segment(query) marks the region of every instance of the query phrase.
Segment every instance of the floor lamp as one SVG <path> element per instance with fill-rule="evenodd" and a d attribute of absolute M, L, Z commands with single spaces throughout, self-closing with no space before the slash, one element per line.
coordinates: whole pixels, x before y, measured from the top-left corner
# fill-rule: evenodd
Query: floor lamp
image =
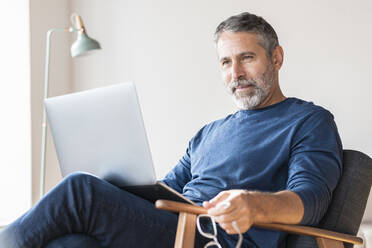
<path fill-rule="evenodd" d="M 42 133 L 41 165 L 40 186 L 40 199 L 44 195 L 45 181 L 45 170 L 46 148 L 47 127 L 46 112 L 44 102 L 45 99 L 48 98 L 49 70 L 50 50 L 50 44 L 51 36 L 53 32 L 58 31 L 68 32 L 73 33 L 71 32 L 77 33 L 77 37 L 76 41 L 72 44 L 71 49 L 71 56 L 74 57 L 84 55 L 93 50 L 101 48 L 99 43 L 95 40 L 90 38 L 87 34 L 81 18 L 80 16 L 75 13 L 71 15 L 71 20 L 72 26 L 67 28 L 56 28 L 50 29 L 47 33 L 46 53 L 45 68 L 45 82 L 44 87 L 43 110 Z"/>

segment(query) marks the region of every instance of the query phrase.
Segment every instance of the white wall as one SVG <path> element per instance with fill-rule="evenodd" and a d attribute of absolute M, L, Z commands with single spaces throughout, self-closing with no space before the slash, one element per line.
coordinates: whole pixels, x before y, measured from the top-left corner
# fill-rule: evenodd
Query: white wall
<path fill-rule="evenodd" d="M 89 34 L 101 42 L 103 50 L 89 57 L 74 60 L 72 66 L 72 86 L 74 91 L 78 91 L 130 80 L 136 82 L 158 177 L 162 177 L 178 160 L 184 153 L 188 141 L 201 126 L 236 110 L 222 85 L 212 37 L 215 27 L 228 16 L 246 11 L 261 15 L 275 27 L 285 52 L 285 61 L 280 74 L 281 86 L 286 96 L 296 96 L 326 107 L 334 113 L 345 148 L 359 149 L 371 156 L 372 151 L 370 103 L 369 96 L 372 89 L 369 76 L 372 38 L 371 29 L 372 2 L 360 0 L 352 1 L 293 1 L 289 0 L 277 1 L 247 0 L 219 1 L 205 1 L 191 0 L 185 1 L 163 0 L 122 1 L 112 0 L 70 0 L 71 13 L 75 11 L 82 16 Z M 372 206 L 369 206 L 367 217 L 372 221 Z"/>

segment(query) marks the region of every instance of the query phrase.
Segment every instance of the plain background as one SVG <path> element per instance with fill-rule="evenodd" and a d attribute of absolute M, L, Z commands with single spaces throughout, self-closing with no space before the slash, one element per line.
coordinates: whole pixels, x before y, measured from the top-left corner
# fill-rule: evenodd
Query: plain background
<path fill-rule="evenodd" d="M 0 28 L 1 32 L 0 61 L 0 111 L 1 115 L 0 142 L 0 199 L 2 199 L 0 206 L 0 228 L 8 223 L 20 215 L 30 207 L 31 203 L 31 139 L 30 86 L 30 41 L 29 18 L 29 2 L 24 0 L 22 1 L 0 1 Z M 9 26 L 9 20 L 13 21 Z M 12 34 L 10 39 L 8 34 Z"/>
<path fill-rule="evenodd" d="M 72 34 L 60 33 L 53 36 L 50 78 L 50 95 L 54 96 L 128 81 L 136 83 L 157 175 L 160 178 L 173 167 L 184 153 L 189 140 L 203 125 L 236 111 L 234 104 L 223 86 L 213 40 L 213 33 L 216 26 L 229 16 L 247 11 L 264 17 L 274 28 L 284 49 L 285 59 L 280 74 L 280 84 L 285 95 L 298 97 L 313 102 L 330 110 L 334 115 L 345 148 L 361 150 L 368 155 L 372 155 L 371 128 L 372 124 L 370 92 L 371 87 L 372 2 L 367 0 L 297 1 L 286 0 L 280 1 L 257 1 L 237 0 L 227 1 L 173 0 L 143 1 L 95 0 L 31 0 L 31 7 L 32 117 L 33 201 L 38 199 L 41 133 L 41 111 L 46 31 L 52 27 L 69 27 L 69 15 L 75 11 L 82 16 L 89 35 L 101 42 L 102 50 L 90 56 L 73 59 L 69 56 L 69 48 L 74 38 Z M 61 179 L 52 141 L 49 136 L 47 163 L 47 189 L 52 187 Z M 370 203 L 364 219 L 372 221 L 372 204 Z"/>

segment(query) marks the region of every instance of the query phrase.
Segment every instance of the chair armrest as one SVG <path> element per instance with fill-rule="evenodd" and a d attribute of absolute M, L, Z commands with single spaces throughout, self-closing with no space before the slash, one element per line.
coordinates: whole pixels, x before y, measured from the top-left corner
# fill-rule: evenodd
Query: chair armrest
<path fill-rule="evenodd" d="M 268 229 L 282 231 L 297 234 L 323 238 L 340 241 L 358 245 L 363 244 L 363 239 L 358 237 L 347 234 L 339 233 L 327 230 L 307 226 L 293 225 L 286 224 L 266 223 L 254 223 L 253 226 Z M 180 213 L 181 212 L 195 214 L 206 214 L 207 210 L 200 206 L 194 206 L 194 205 L 177 202 L 166 200 L 157 200 L 155 203 L 156 208 Z"/>

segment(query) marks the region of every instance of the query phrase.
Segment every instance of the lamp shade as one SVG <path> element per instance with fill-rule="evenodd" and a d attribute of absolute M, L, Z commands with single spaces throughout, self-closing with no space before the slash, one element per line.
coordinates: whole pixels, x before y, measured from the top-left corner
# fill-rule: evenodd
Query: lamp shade
<path fill-rule="evenodd" d="M 89 51 L 91 51 L 97 49 L 101 49 L 101 47 L 99 43 L 95 40 L 89 37 L 85 32 L 78 33 L 77 40 L 72 44 L 71 49 L 71 56 L 74 57 L 80 56 Z"/>

